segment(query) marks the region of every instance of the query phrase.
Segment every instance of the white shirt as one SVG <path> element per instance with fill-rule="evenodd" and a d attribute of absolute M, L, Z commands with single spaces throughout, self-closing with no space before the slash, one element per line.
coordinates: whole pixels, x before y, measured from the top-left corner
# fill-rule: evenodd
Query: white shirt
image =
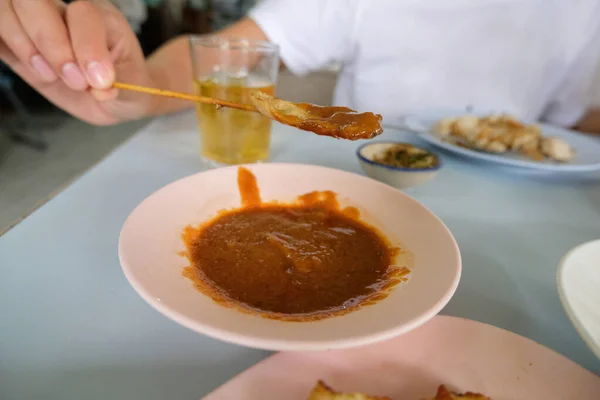
<path fill-rule="evenodd" d="M 363 111 L 380 112 L 388 122 L 408 113 L 430 110 L 464 111 L 469 106 L 484 112 L 507 112 L 524 119 L 533 120 L 543 119 L 560 126 L 572 126 L 582 116 L 588 105 L 587 91 L 593 80 L 600 51 L 600 0 L 264 0 L 250 12 L 250 16 L 261 28 L 270 40 L 280 45 L 282 60 L 292 72 L 301 75 L 336 62 L 343 65 L 335 90 L 334 103 Z"/>

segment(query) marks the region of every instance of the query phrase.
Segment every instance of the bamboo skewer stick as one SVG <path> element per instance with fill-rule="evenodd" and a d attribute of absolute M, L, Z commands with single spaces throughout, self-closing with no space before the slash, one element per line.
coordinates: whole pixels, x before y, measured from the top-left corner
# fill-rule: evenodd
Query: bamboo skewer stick
<path fill-rule="evenodd" d="M 218 107 L 225 107 L 254 112 L 259 112 L 256 108 L 251 105 L 238 103 L 202 96 L 194 95 L 178 92 L 141 86 L 118 82 L 114 82 L 113 87 L 120 89 L 133 91 L 155 95 L 173 98 L 207 104 L 212 104 Z"/>

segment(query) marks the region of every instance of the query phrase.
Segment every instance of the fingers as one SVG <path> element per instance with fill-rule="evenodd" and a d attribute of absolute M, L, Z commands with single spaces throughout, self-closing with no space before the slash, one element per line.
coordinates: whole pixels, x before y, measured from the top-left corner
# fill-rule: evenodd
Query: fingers
<path fill-rule="evenodd" d="M 23 27 L 12 6 L 10 0 L 0 1 L 0 36 L 6 47 L 3 51 L 2 56 L 4 60 L 10 56 L 8 51 L 12 52 L 23 64 L 27 65 L 35 71 L 40 79 L 44 82 L 52 82 L 56 80 L 58 76 L 49 64 L 39 52 Z M 11 60 L 14 65 L 15 60 Z"/>
<path fill-rule="evenodd" d="M 9 68 L 13 69 L 17 68 L 18 64 L 20 64 L 18 59 L 1 39 L 0 41 L 0 61 L 3 62 L 9 66 Z"/>
<path fill-rule="evenodd" d="M 91 86 L 96 89 L 105 89 L 111 87 L 115 78 L 115 72 L 110 58 L 110 54 L 107 42 L 107 34 L 105 22 L 101 13 L 97 7 L 91 3 L 86 1 L 79 1 L 70 5 L 67 9 L 66 14 L 66 18 L 71 44 L 80 69 L 82 70 Z"/>
<path fill-rule="evenodd" d="M 101 102 L 115 100 L 119 92 L 112 87 L 117 72 L 129 81 L 145 80 L 144 57 L 136 37 L 125 18 L 109 0 L 78 0 L 67 5 L 60 0 L 0 0 L 0 59 L 40 92 L 46 94 L 56 103 L 74 109 L 78 106 L 71 103 L 82 93 L 73 93 L 71 89 L 78 91 L 88 90 L 92 97 Z"/>
<path fill-rule="evenodd" d="M 69 33 L 63 18 L 63 10 L 53 0 L 12 0 L 12 6 L 23 28 L 43 58 L 50 66 L 56 74 L 60 76 L 69 87 L 75 90 L 85 90 L 88 86 L 87 81 L 77 63 L 71 47 Z"/>

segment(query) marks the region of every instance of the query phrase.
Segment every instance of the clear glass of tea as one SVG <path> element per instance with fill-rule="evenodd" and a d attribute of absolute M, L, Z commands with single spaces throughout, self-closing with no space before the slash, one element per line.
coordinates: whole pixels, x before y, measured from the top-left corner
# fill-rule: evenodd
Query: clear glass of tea
<path fill-rule="evenodd" d="M 279 67 L 279 50 L 277 45 L 266 41 L 256 41 L 245 39 L 227 39 L 214 36 L 202 37 L 190 37 L 190 46 L 195 90 L 196 94 L 250 105 L 250 94 L 257 89 L 274 96 Z M 196 107 L 201 145 L 201 155 L 206 159 L 221 164 L 234 164 L 251 163 L 266 160 L 269 156 L 271 133 L 271 120 L 258 113 L 228 108 L 219 108 L 213 105 L 197 103 Z"/>

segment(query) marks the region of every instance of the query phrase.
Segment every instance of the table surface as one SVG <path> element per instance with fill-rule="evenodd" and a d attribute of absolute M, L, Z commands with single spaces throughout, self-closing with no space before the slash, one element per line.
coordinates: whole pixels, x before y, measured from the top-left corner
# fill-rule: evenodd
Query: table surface
<path fill-rule="evenodd" d="M 142 300 L 127 283 L 117 258 L 117 244 L 121 226 L 134 207 L 151 193 L 172 181 L 208 168 L 200 161 L 194 115 L 187 113 L 159 118 L 53 199 L 0 238 L 0 399 L 198 399 L 270 353 L 227 344 L 192 332 L 159 314 Z M 441 152 L 445 165 L 436 179 L 409 192 L 439 216 L 452 231 L 460 247 L 463 260 L 463 273 L 459 288 L 443 313 L 482 321 L 519 333 L 559 352 L 600 375 L 600 361 L 587 349 L 564 313 L 556 291 L 556 272 L 559 259 L 574 246 L 600 237 L 600 175 L 574 176 L 517 171 L 473 162 Z M 317 164 L 362 173 L 354 153 L 359 143 L 332 140 L 278 125 L 273 130 L 272 161 Z M 411 135 L 388 129 L 382 138 L 414 141 Z"/>

